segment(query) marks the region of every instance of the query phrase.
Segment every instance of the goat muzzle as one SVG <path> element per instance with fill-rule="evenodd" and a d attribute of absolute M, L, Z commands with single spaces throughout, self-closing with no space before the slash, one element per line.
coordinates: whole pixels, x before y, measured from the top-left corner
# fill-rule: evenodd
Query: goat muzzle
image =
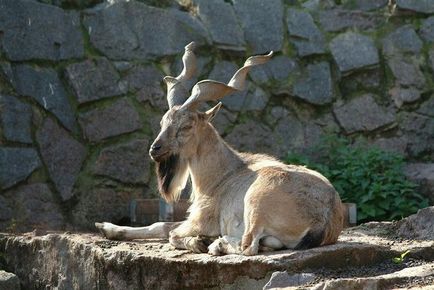
<path fill-rule="evenodd" d="M 162 147 L 163 147 L 161 144 L 157 143 L 153 143 L 149 151 L 149 154 L 152 160 L 159 162 L 162 160 L 164 160 L 165 157 L 169 155 L 168 152 L 163 150 Z"/>

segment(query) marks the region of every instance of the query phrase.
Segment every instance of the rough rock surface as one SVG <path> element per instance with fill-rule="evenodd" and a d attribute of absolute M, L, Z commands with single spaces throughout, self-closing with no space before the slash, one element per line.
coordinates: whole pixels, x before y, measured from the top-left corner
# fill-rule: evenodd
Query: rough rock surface
<path fill-rule="evenodd" d="M 311 64 L 307 66 L 307 78 L 301 78 L 299 81 L 295 83 L 293 91 L 296 96 L 310 103 L 318 105 L 322 105 L 327 104 L 331 102 L 333 98 L 333 87 L 331 75 L 330 70 L 330 65 L 326 62 L 319 62 L 321 63 Z"/>
<path fill-rule="evenodd" d="M 432 43 L 434 42 L 434 16 L 432 16 L 424 20 L 422 24 L 419 32 L 422 38 L 426 41 Z"/>
<path fill-rule="evenodd" d="M 0 270 L 0 289 L 3 290 L 19 290 L 20 288 L 20 282 L 18 278 L 15 274 Z"/>
<path fill-rule="evenodd" d="M 17 142 L 30 144 L 32 143 L 31 132 L 31 123 L 32 115 L 31 106 L 26 103 L 22 102 L 15 97 L 6 95 L 0 95 L 0 118 L 3 130 L 3 134 L 7 140 Z"/>
<path fill-rule="evenodd" d="M 129 91 L 136 94 L 136 99 L 141 103 L 145 102 L 149 102 L 153 107 L 164 110 L 168 108 L 166 99 L 165 92 L 160 85 L 163 78 L 162 73 L 152 66 L 135 66 L 127 71 L 124 79 L 128 86 Z"/>
<path fill-rule="evenodd" d="M 405 166 L 404 171 L 406 177 L 420 185 L 420 191 L 426 196 L 430 198 L 431 202 L 434 202 L 434 163 L 410 163 Z"/>
<path fill-rule="evenodd" d="M 410 103 L 416 101 L 420 99 L 421 95 L 420 91 L 415 88 L 409 87 L 411 88 L 405 88 L 395 87 L 389 91 L 389 93 L 395 104 L 399 109 L 404 103 Z"/>
<path fill-rule="evenodd" d="M 335 107 L 334 110 L 335 115 L 341 125 L 347 133 L 351 133 L 359 131 L 371 131 L 383 126 L 390 124 L 396 119 L 393 113 L 379 106 L 375 101 L 372 95 L 368 94 L 356 98 L 345 104 Z"/>
<path fill-rule="evenodd" d="M 260 84 L 266 84 L 271 82 L 285 84 L 288 82 L 289 77 L 298 73 L 299 67 L 295 60 L 285 56 L 275 56 L 267 63 L 262 66 L 254 67 L 251 70 L 249 74 L 251 78 L 255 83 Z"/>
<path fill-rule="evenodd" d="M 42 165 L 36 150 L 32 148 L 22 148 L 4 147 L 0 147 L 0 188 L 5 189 L 10 187 L 27 178 L 31 173 Z"/>
<path fill-rule="evenodd" d="M 314 280 L 315 279 L 315 275 L 311 273 L 306 273 L 294 274 L 290 275 L 285 271 L 283 272 L 274 272 L 271 277 L 270 279 L 264 287 L 263 289 L 265 290 L 270 289 L 279 289 L 287 287 L 299 286 L 310 282 Z"/>
<path fill-rule="evenodd" d="M 291 37 L 291 41 L 295 46 L 299 55 L 303 57 L 308 55 L 319 54 L 325 53 L 325 41 L 323 35 L 314 22 L 313 18 L 308 12 L 302 11 L 295 9 L 288 9 L 287 14 L 287 23 L 289 34 Z"/>
<path fill-rule="evenodd" d="M 343 73 L 347 73 L 351 71 L 376 65 L 379 63 L 379 59 L 378 52 L 371 38 L 367 36 L 352 32 L 346 32 L 348 33 L 341 34 L 335 37 L 330 43 L 330 47 L 332 55 L 338 66 L 339 70 Z"/>
<path fill-rule="evenodd" d="M 420 88 L 424 86 L 426 82 L 424 75 L 420 69 L 419 64 L 414 59 L 399 56 L 397 57 L 393 57 L 388 60 L 388 64 L 397 83 L 404 86 L 414 86 Z"/>
<path fill-rule="evenodd" d="M 119 100 L 107 107 L 102 109 L 95 109 L 85 113 L 82 113 L 79 117 L 79 121 L 83 129 L 86 136 L 90 141 L 95 142 L 100 141 L 107 138 L 125 133 L 132 132 L 143 127 L 137 112 L 127 99 L 124 98 Z"/>
<path fill-rule="evenodd" d="M 18 65 L 12 68 L 14 73 L 13 85 L 18 93 L 23 96 L 29 96 L 36 100 L 43 108 L 54 114 L 67 129 L 72 130 L 76 125 L 75 118 L 64 88 L 60 80 L 58 75 L 54 69 L 36 68 L 29 65 Z"/>
<path fill-rule="evenodd" d="M 66 69 L 66 75 L 70 84 L 73 88 L 77 97 L 79 104 L 83 103 L 123 94 L 127 92 L 127 86 L 125 82 L 121 81 L 118 73 L 110 62 L 105 58 L 97 58 L 95 59 L 69 65 Z M 88 78 L 90 74 L 92 78 Z"/>
<path fill-rule="evenodd" d="M 434 71 L 434 48 L 431 48 L 428 54 L 428 62 L 430 65 L 431 70 Z"/>
<path fill-rule="evenodd" d="M 283 6 L 281 0 L 271 0 L 267 1 L 255 0 L 234 0 L 233 2 L 234 8 L 243 28 L 246 43 L 251 47 L 254 54 L 263 53 L 267 52 L 271 50 L 275 51 L 279 51 L 282 49 L 283 41 L 283 24 L 282 20 L 283 16 Z"/>
<path fill-rule="evenodd" d="M 321 11 L 319 14 L 319 20 L 324 30 L 330 32 L 335 32 L 342 31 L 346 29 L 356 29 L 360 31 L 373 30 L 384 25 L 385 21 L 384 17 L 377 13 L 362 12 L 362 11 L 347 10 L 338 8 L 339 9 L 333 9 Z"/>
<path fill-rule="evenodd" d="M 434 148 L 434 118 L 428 116 L 422 115 L 415 113 L 405 113 L 401 115 L 400 125 L 401 130 L 407 135 L 409 141 L 408 150 L 413 156 L 416 156 L 425 153 L 433 152 Z"/>
<path fill-rule="evenodd" d="M 270 95 L 262 89 L 258 87 L 256 87 L 253 92 L 249 93 L 246 97 L 245 103 L 243 105 L 243 110 L 248 111 L 260 111 L 266 108 Z"/>
<path fill-rule="evenodd" d="M 249 121 L 245 123 L 235 126 L 231 132 L 225 139 L 227 142 L 239 150 L 244 151 L 260 153 L 259 152 L 273 153 L 273 144 L 276 144 L 273 140 L 272 134 L 271 130 L 267 127 L 254 121 Z M 255 132 L 255 134 L 251 134 L 247 132 Z"/>
<path fill-rule="evenodd" d="M 148 182 L 150 173 L 149 170 L 150 165 L 149 164 L 150 159 L 148 154 L 149 146 L 149 142 L 146 140 L 134 140 L 127 143 L 108 147 L 102 150 L 97 159 L 93 167 L 93 173 L 99 175 L 107 176 L 125 183 L 140 183 L 142 184 Z"/>
<path fill-rule="evenodd" d="M 412 279 L 419 279 L 422 281 L 427 281 L 431 284 L 428 280 L 432 280 L 434 273 L 434 263 L 430 263 L 425 265 L 411 267 L 388 274 L 381 275 L 365 278 L 334 279 L 320 283 L 310 288 L 312 290 L 323 290 L 346 289 L 390 289 L 391 286 L 395 289 L 394 285 L 398 285 Z"/>
<path fill-rule="evenodd" d="M 434 117 L 434 95 L 432 95 L 428 100 L 422 103 L 417 111 L 417 113 L 428 116 Z"/>
<path fill-rule="evenodd" d="M 432 224 L 434 220 L 434 207 L 429 207 L 427 208 L 421 209 L 415 214 L 410 216 L 399 222 L 399 235 L 408 239 L 429 240 L 434 240 L 434 228 Z M 433 173 L 434 171 L 432 164 L 431 165 L 431 173 Z"/>
<path fill-rule="evenodd" d="M 226 83 L 249 55 L 276 50 L 273 58 L 266 65 L 254 67 L 248 75 L 246 91 L 225 97 L 224 107 L 213 121 L 219 131 L 238 150 L 245 150 L 285 157 L 289 150 L 315 158 L 315 146 L 320 144 L 322 136 L 331 134 L 344 135 L 352 142 L 367 138 L 367 145 L 401 153 L 405 159 L 415 163 L 430 163 L 434 156 L 434 102 L 433 87 L 434 60 L 432 0 L 270 0 L 109 0 L 0 0 L 0 96 L 8 96 L 0 102 L 0 180 L 8 185 L 1 192 L 34 183 L 47 183 L 54 196 L 53 204 L 61 207 L 69 228 L 91 227 L 90 220 L 97 217 L 96 208 L 117 214 L 106 217 L 127 225 L 129 219 L 128 206 L 134 198 L 157 198 L 155 174 L 150 173 L 146 182 L 131 182 L 105 162 L 103 175 L 92 171 L 99 156 L 104 149 L 127 144 L 133 140 L 153 140 L 160 130 L 159 122 L 166 109 L 164 75 L 178 76 L 181 72 L 184 46 L 193 40 L 197 43 L 197 75 L 187 82 L 189 86 L 209 76 Z M 47 117 L 56 124 L 69 140 L 76 140 L 88 150 L 79 172 L 72 174 L 65 189 L 59 189 L 53 176 L 53 164 L 63 164 L 68 146 L 41 149 L 37 134 Z M 14 209 L 10 204 L 12 197 L 0 193 L 0 219 L 11 220 Z M 116 150 L 109 159 L 126 168 L 127 152 Z M 349 105 L 364 95 L 372 95 L 376 102 L 360 102 L 362 107 L 354 108 Z M 431 193 L 425 189 L 426 180 L 421 178 L 421 192 L 431 198 Z M 350 109 L 337 118 L 339 108 Z M 56 152 L 48 163 L 47 152 Z M 209 102 L 201 107 L 209 107 L 217 102 Z M 122 204 L 118 212 L 114 200 Z M 374 119 L 364 124 L 364 117 Z"/>
<path fill-rule="evenodd" d="M 86 156 L 87 151 L 84 145 L 83 145 L 72 137 L 52 120 L 50 118 L 46 118 L 36 134 L 36 139 L 44 162 L 47 166 L 50 177 L 60 194 L 63 200 L 67 200 L 71 198 L 73 194 L 73 188 L 81 168 L 83 162 Z"/>
<path fill-rule="evenodd" d="M 401 53 L 407 53 L 418 54 L 422 48 L 423 43 L 411 25 L 405 25 L 398 28 L 394 31 L 385 37 L 383 41 L 383 52 L 389 56 Z"/>
<path fill-rule="evenodd" d="M 83 40 L 80 28 L 80 20 L 79 13 L 72 11 L 68 12 L 57 7 L 43 4 L 34 1 L 14 0 L 16 1 L 0 0 L 0 32 L 3 32 L 0 38 L 0 46 L 8 59 L 14 61 L 21 61 L 34 59 L 53 60 L 60 60 L 83 57 L 84 52 Z"/>
<path fill-rule="evenodd" d="M 389 1 L 387 0 L 356 0 L 354 3 L 355 7 L 358 9 L 365 11 L 369 11 L 373 10 L 374 11 L 378 9 L 386 7 Z M 350 6 L 352 4 L 351 2 Z"/>
<path fill-rule="evenodd" d="M 315 275 L 315 279 L 302 287 L 328 281 L 331 277 L 354 278 L 366 277 L 406 272 L 407 274 L 413 270 L 412 264 L 422 266 L 429 271 L 430 263 L 434 258 L 433 241 L 407 241 L 396 235 L 396 225 L 392 223 L 371 223 L 346 230 L 341 236 L 337 244 L 303 251 L 278 251 L 250 257 L 234 255 L 215 257 L 204 254 L 192 254 L 184 250 L 175 250 L 164 240 L 131 241 L 127 242 L 109 241 L 95 234 L 50 234 L 42 236 L 20 235 L 0 235 L 0 250 L 9 269 L 18 275 L 24 287 L 32 289 L 46 284 L 55 285 L 60 289 L 77 286 L 87 289 L 101 288 L 108 289 L 168 289 L 179 288 L 200 289 L 216 287 L 227 289 L 262 289 L 274 271 L 285 271 L 291 275 L 295 275 L 308 272 Z M 411 250 L 405 261 L 400 264 L 392 263 L 391 258 L 407 250 Z"/>
<path fill-rule="evenodd" d="M 132 200 L 143 197 L 142 189 L 130 191 L 121 190 L 105 187 L 95 187 L 97 188 L 83 189 L 75 194 L 80 197 L 78 204 L 72 209 L 72 220 L 74 225 L 80 229 L 95 230 L 94 222 L 108 221 L 117 224 L 122 224 L 128 222 L 130 220 L 131 214 L 130 206 Z"/>
<path fill-rule="evenodd" d="M 341 94 L 344 96 L 348 95 L 355 91 L 364 90 L 375 90 L 381 87 L 383 77 L 384 73 L 381 68 L 376 68 L 359 71 L 342 77 L 340 85 Z"/>
<path fill-rule="evenodd" d="M 52 192 L 46 183 L 33 183 L 28 185 L 23 185 L 5 192 L 4 195 L 7 199 L 5 206 L 10 209 L 10 218 L 8 219 L 0 220 L 0 229 L 20 232 L 25 231 L 31 231 L 35 229 L 42 230 L 58 230 L 64 228 L 64 218 L 59 207 L 56 203 Z"/>
<path fill-rule="evenodd" d="M 408 10 L 420 13 L 426 14 L 430 14 L 434 13 L 434 5 L 433 1 L 429 0 L 397 0 L 396 3 L 397 7 L 404 10 Z"/>
<path fill-rule="evenodd" d="M 398 153 L 399 154 L 403 155 L 405 154 L 408 143 L 408 141 L 406 137 L 401 136 L 401 137 L 382 138 L 376 139 L 373 143 L 373 145 L 385 151 Z"/>
<path fill-rule="evenodd" d="M 121 1 L 107 7 L 103 6 L 88 10 L 84 19 L 84 23 L 90 35 L 90 40 L 92 44 L 106 56 L 116 60 L 148 59 L 166 55 L 176 54 L 183 50 L 184 46 L 190 42 L 195 41 L 199 44 L 203 44 L 207 42 L 207 37 L 206 32 L 202 25 L 194 18 L 187 13 L 172 9 L 164 9 L 151 7 L 139 2 L 133 1 L 126 2 Z"/>
<path fill-rule="evenodd" d="M 223 1 L 215 0 L 196 0 L 197 6 L 197 12 L 199 17 L 209 31 L 213 42 L 218 47 L 223 49 L 239 51 L 241 50 L 245 50 L 245 44 L 243 31 L 238 21 L 232 5 Z"/>

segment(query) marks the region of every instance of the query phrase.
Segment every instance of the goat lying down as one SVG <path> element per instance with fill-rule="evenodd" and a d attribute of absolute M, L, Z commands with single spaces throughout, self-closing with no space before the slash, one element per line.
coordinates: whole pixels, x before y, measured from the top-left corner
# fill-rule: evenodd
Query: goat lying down
<path fill-rule="evenodd" d="M 180 249 L 187 249 L 197 253 L 207 252 L 213 255 L 233 254 L 254 255 L 261 251 L 270 251 L 280 249 L 303 249 L 335 243 L 342 229 L 343 212 L 340 197 L 329 181 L 319 173 L 301 166 L 287 165 L 267 155 L 244 153 L 239 153 L 227 144 L 219 135 L 210 122 L 221 107 L 221 102 L 207 112 L 198 112 L 197 107 L 203 102 L 220 99 L 229 94 L 243 89 L 247 73 L 251 67 L 265 63 L 271 58 L 272 54 L 249 57 L 243 67 L 237 71 L 228 84 L 207 80 L 198 82 L 193 88 L 190 97 L 185 83 L 196 73 L 196 59 L 193 52 L 194 42 L 186 46 L 183 58 L 184 68 L 179 77 L 164 77 L 167 87 L 167 98 L 170 109 L 166 112 L 161 121 L 161 130 L 150 149 L 150 156 L 155 161 L 160 193 L 169 202 L 176 202 L 190 175 L 192 182 L 192 193 L 188 219 L 182 222 L 160 222 L 144 227 L 127 227 L 106 223 L 95 224 L 107 238 L 121 240 L 167 238 L 174 247 Z"/>

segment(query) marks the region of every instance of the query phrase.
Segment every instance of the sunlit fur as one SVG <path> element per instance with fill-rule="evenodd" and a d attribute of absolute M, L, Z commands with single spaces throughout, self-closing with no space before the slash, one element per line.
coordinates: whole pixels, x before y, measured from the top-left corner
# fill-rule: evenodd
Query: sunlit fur
<path fill-rule="evenodd" d="M 239 153 L 226 143 L 219 135 L 210 122 L 219 109 L 220 104 L 205 113 L 174 107 L 167 112 L 161 121 L 161 131 L 154 142 L 159 142 L 163 147 L 161 151 L 165 153 L 156 163 L 160 192 L 167 201 L 178 200 L 180 190 L 184 187 L 189 175 L 192 181 L 192 202 L 187 220 L 181 223 L 166 224 L 162 223 L 140 228 L 120 227 L 107 223 L 97 225 L 107 237 L 118 239 L 147 238 L 155 237 L 168 238 L 173 246 L 198 252 L 206 251 L 214 255 L 233 253 L 248 255 L 257 254 L 259 250 L 273 250 L 282 248 L 303 249 L 335 243 L 342 229 L 342 207 L 339 195 L 327 179 L 319 173 L 301 166 L 287 165 L 270 156 L 259 154 Z M 209 246 L 209 238 L 216 239 Z M 168 235 L 168 228 L 172 229 Z"/>

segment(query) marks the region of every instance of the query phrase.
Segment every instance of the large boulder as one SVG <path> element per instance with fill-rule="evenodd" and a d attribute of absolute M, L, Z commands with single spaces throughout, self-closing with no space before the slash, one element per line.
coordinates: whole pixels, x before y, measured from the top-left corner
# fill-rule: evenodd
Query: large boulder
<path fill-rule="evenodd" d="M 408 217 L 400 221 L 398 225 L 398 234 L 403 237 L 409 239 L 430 240 L 434 240 L 434 206 L 432 206 L 427 208 L 421 209 L 415 214 Z M 433 174 L 434 172 L 433 168 L 431 168 L 431 174 Z"/>
<path fill-rule="evenodd" d="M 270 279 L 264 287 L 263 290 L 274 289 L 279 289 L 287 287 L 294 287 L 303 285 L 313 281 L 316 277 L 314 274 L 310 273 L 304 273 L 294 274 L 290 275 L 288 272 L 284 271 L 285 272 L 274 272 L 271 277 Z"/>
<path fill-rule="evenodd" d="M 299 56 L 306 56 L 316 54 L 321 54 L 325 53 L 325 40 L 323 35 L 316 25 L 311 15 L 307 12 L 295 9 L 287 9 L 287 23 L 290 39 L 296 48 Z"/>
<path fill-rule="evenodd" d="M 83 62 L 71 64 L 66 69 L 66 75 L 70 84 L 73 88 L 78 101 L 80 104 L 92 101 L 127 93 L 127 86 L 125 82 L 120 80 L 120 76 L 111 63 L 105 58 L 95 58 L 97 59 L 87 60 Z"/>
<path fill-rule="evenodd" d="M 376 11 L 387 6 L 389 2 L 388 0 L 356 0 L 353 2 L 348 2 L 349 7 L 350 6 L 354 6 L 353 8 L 362 10 L 363 11 Z"/>
<path fill-rule="evenodd" d="M 260 85 L 264 84 L 273 86 L 275 85 L 279 86 L 283 86 L 287 85 L 290 78 L 295 75 L 298 75 L 299 71 L 299 66 L 297 62 L 293 59 L 283 55 L 274 56 L 270 61 L 263 65 L 252 68 L 249 74 L 250 78 L 256 83 Z"/>
<path fill-rule="evenodd" d="M 212 288 L 258 290 L 263 288 L 275 271 L 287 271 L 287 275 L 281 275 L 289 282 L 305 289 L 315 282 L 324 283 L 338 277 L 344 276 L 350 279 L 372 279 L 383 278 L 389 280 L 391 288 L 404 281 L 409 286 L 416 284 L 425 278 L 429 283 L 433 263 L 428 261 L 434 257 L 433 241 L 415 241 L 409 243 L 396 236 L 395 226 L 391 223 L 375 223 L 347 229 L 341 235 L 337 244 L 301 251 L 285 250 L 250 256 L 231 255 L 216 257 L 205 254 L 194 254 L 184 250 L 174 249 L 166 240 L 128 241 L 111 241 L 94 234 L 74 234 L 66 233 L 41 236 L 21 235 L 0 235 L 0 249 L 8 268 L 19 276 L 23 287 L 31 289 L 38 285 L 58 285 L 59 289 L 72 288 L 94 289 L 95 285 L 104 289 L 203 289 Z M 394 264 L 391 259 L 406 251 L 411 251 L 401 264 Z M 94 205 L 89 204 L 89 214 L 94 215 L 111 213 L 96 210 Z M 111 203 L 111 194 L 102 192 L 100 197 L 105 197 L 106 205 Z M 313 281 L 311 275 L 301 273 L 313 273 Z M 411 278 L 420 279 L 415 281 Z"/>
<path fill-rule="evenodd" d="M 425 14 L 430 14 L 434 13 L 434 2 L 431 0 L 396 0 L 396 5 L 399 9 L 412 11 L 415 12 Z"/>
<path fill-rule="evenodd" d="M 419 289 L 428 290 L 433 287 L 424 288 L 418 287 L 421 284 L 426 284 L 422 281 L 428 281 L 427 285 L 432 285 L 429 281 L 434 273 L 434 263 L 427 263 L 429 264 L 410 267 L 405 269 L 382 275 L 374 275 L 371 277 L 362 277 L 344 278 L 332 279 L 317 284 L 309 288 L 311 290 L 359 289 L 411 289 L 406 287 L 404 288 L 399 287 L 399 285 L 414 284 L 415 288 L 410 288 L 414 290 Z M 407 281 L 409 281 L 416 281 L 413 283 Z M 398 287 L 392 287 L 396 285 Z"/>
<path fill-rule="evenodd" d="M 343 31 L 347 29 L 354 29 L 362 31 L 371 30 L 376 29 L 385 23 L 385 17 L 378 13 L 358 11 L 356 10 L 347 10 L 339 8 L 334 9 L 319 11 L 319 21 L 321 25 L 324 30 L 330 32 L 334 32 Z"/>
<path fill-rule="evenodd" d="M 424 102 L 421 103 L 417 112 L 418 113 L 422 115 L 433 117 L 434 117 L 434 93 L 429 99 Z"/>
<path fill-rule="evenodd" d="M 432 43 L 434 42 L 434 16 L 431 16 L 423 21 L 419 32 L 422 38 L 426 41 Z"/>
<path fill-rule="evenodd" d="M 125 60 L 142 59 L 150 59 L 158 57 L 180 53 L 189 42 L 194 41 L 199 45 L 207 43 L 207 33 L 199 21 L 188 13 L 173 9 L 164 9 L 152 7 L 136 1 L 120 1 L 108 6 L 104 5 L 88 10 L 84 14 L 83 22 L 87 29 L 90 36 L 90 41 L 98 50 L 111 59 Z"/>
<path fill-rule="evenodd" d="M 0 116 L 4 137 L 9 141 L 31 144 L 32 142 L 31 132 L 32 114 L 32 110 L 30 105 L 21 101 L 17 98 L 12 96 L 6 95 L 0 95 Z"/>
<path fill-rule="evenodd" d="M 223 1 L 217 0 L 196 0 L 198 16 L 204 24 L 210 33 L 213 42 L 218 48 L 239 51 L 245 50 L 245 44 L 243 31 L 238 21 L 232 5 Z"/>
<path fill-rule="evenodd" d="M 417 89 L 413 87 L 407 88 L 395 87 L 388 91 L 395 104 L 399 109 L 404 103 L 411 103 L 416 101 L 420 99 L 421 95 L 421 92 Z"/>
<path fill-rule="evenodd" d="M 138 198 L 143 198 L 142 189 L 136 190 L 125 190 L 102 187 L 97 187 L 89 189 L 80 189 L 76 196 L 80 197 L 78 202 L 72 210 L 72 221 L 75 229 L 95 230 L 94 222 L 111 222 L 117 224 L 129 224 L 131 216 L 131 205 L 132 201 Z"/>
<path fill-rule="evenodd" d="M 18 94 L 25 96 L 29 96 L 35 100 L 42 108 L 54 114 L 67 129 L 72 130 L 76 127 L 76 120 L 70 103 L 63 85 L 57 73 L 54 69 L 33 67 L 25 64 L 20 64 L 13 67 L 14 78 L 13 79 L 13 85 Z"/>
<path fill-rule="evenodd" d="M 342 126 L 346 133 L 352 133 L 360 131 L 370 131 L 389 125 L 395 121 L 395 114 L 391 111 L 377 104 L 371 94 L 365 94 L 354 99 L 344 104 L 336 104 L 333 111 L 340 125 Z"/>
<path fill-rule="evenodd" d="M 325 62 L 319 62 L 321 63 L 311 64 L 307 65 L 307 74 L 304 78 L 300 78 L 294 85 L 293 91 L 294 95 L 301 99 L 313 104 L 318 105 L 322 105 L 327 104 L 332 102 L 333 98 L 333 86 L 329 63 Z"/>
<path fill-rule="evenodd" d="M 128 142 L 128 143 L 116 145 L 104 148 L 99 155 L 93 167 L 92 172 L 97 175 L 106 176 L 127 184 L 144 184 L 149 181 L 150 169 L 150 159 L 148 153 L 149 142 L 146 140 L 139 140 L 141 139 Z"/>
<path fill-rule="evenodd" d="M 4 147 L 0 147 L 0 188 L 5 189 L 10 187 L 16 184 L 21 181 L 25 180 L 31 173 L 37 169 L 42 165 L 36 150 L 32 148 L 24 148 Z"/>
<path fill-rule="evenodd" d="M 272 50 L 275 51 L 279 51 L 282 49 L 283 41 L 283 4 L 281 0 L 270 0 L 266 1 L 256 0 L 234 0 L 233 2 L 234 8 L 241 23 L 241 25 L 244 31 L 245 40 L 252 50 L 253 55 L 254 54 L 264 53 Z"/>
<path fill-rule="evenodd" d="M 35 184 L 23 185 L 5 192 L 4 195 L 4 205 L 10 209 L 10 218 L 6 220 L 0 220 L 0 229 L 3 230 L 7 229 L 11 231 L 17 231 L 22 232 L 27 231 L 31 231 L 35 229 L 42 230 L 58 230 L 63 229 L 65 225 L 65 221 L 60 208 L 53 193 L 47 184 L 43 183 L 33 183 Z"/>
<path fill-rule="evenodd" d="M 4 0 L 0 0 L 0 42 L 0 46 L 8 59 L 14 61 L 39 60 L 48 60 L 57 61 L 74 58 L 79 58 L 83 56 L 84 52 L 83 39 L 80 26 L 80 17 L 78 12 L 74 11 L 66 11 L 54 6 L 42 4 L 35 1 L 15 0 L 16 1 Z"/>
<path fill-rule="evenodd" d="M 412 86 L 418 88 L 424 88 L 426 81 L 425 77 L 422 71 L 421 71 L 419 63 L 415 60 L 411 58 L 399 56 L 395 56 L 390 58 L 387 62 L 395 79 L 395 82 L 400 85 L 406 87 Z"/>
<path fill-rule="evenodd" d="M 399 126 L 408 139 L 408 149 L 407 147 L 408 154 L 412 157 L 416 157 L 425 155 L 429 158 L 433 158 L 434 142 L 434 118 L 424 115 L 419 114 L 415 112 L 403 112 L 399 118 Z"/>
<path fill-rule="evenodd" d="M 422 41 L 419 37 L 414 29 L 411 25 L 405 25 L 398 28 L 383 39 L 383 53 L 389 56 L 404 53 L 418 54 L 421 50 L 423 45 Z"/>
<path fill-rule="evenodd" d="M 63 200 L 67 200 L 71 198 L 73 194 L 73 188 L 87 153 L 86 147 L 69 135 L 67 131 L 63 129 L 52 120 L 50 118 L 46 118 L 36 134 L 36 138 L 43 160 L 47 167 L 49 175 L 55 186 L 59 192 Z"/>
<path fill-rule="evenodd" d="M 420 185 L 419 186 L 420 192 L 430 199 L 433 204 L 434 202 L 434 163 L 408 163 L 404 168 L 404 173 L 406 177 Z"/>
<path fill-rule="evenodd" d="M 143 127 L 138 113 L 126 98 L 122 98 L 107 107 L 96 109 L 80 114 L 79 121 L 83 129 L 85 135 L 88 140 L 95 142 L 114 136 L 135 131 Z"/>
<path fill-rule="evenodd" d="M 165 91 L 161 86 L 161 83 L 163 79 L 163 74 L 153 66 L 147 66 L 137 65 L 125 72 L 124 80 L 128 86 L 128 90 L 136 95 L 137 100 L 142 103 L 150 103 L 153 107 L 157 109 L 162 110 L 168 109 L 168 106 L 166 98 Z"/>
<path fill-rule="evenodd" d="M 334 59 L 337 64 L 340 71 L 344 74 L 357 70 L 371 67 L 379 63 L 379 58 L 378 51 L 373 41 L 370 37 L 352 32 L 346 32 L 348 33 L 341 34 L 335 37 L 330 43 L 330 49 Z"/>

